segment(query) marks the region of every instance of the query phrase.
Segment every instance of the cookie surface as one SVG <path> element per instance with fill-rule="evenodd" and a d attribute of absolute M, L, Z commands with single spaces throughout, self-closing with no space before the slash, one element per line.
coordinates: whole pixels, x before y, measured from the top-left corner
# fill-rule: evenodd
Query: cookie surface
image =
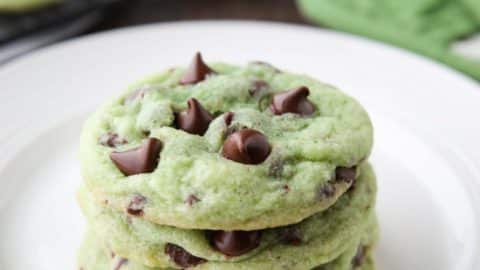
<path fill-rule="evenodd" d="M 134 261 L 120 257 L 119 256 L 104 249 L 93 232 L 88 232 L 79 251 L 78 261 L 79 269 L 84 270 L 162 270 L 175 270 L 172 268 L 154 268 L 146 266 Z M 366 235 L 357 245 L 348 249 L 342 254 L 328 263 L 317 266 L 312 270 L 375 270 L 371 253 L 372 248 L 375 244 L 375 237 L 371 235 Z M 262 269 L 264 268 L 241 268 L 251 270 Z M 371 229 L 372 234 L 376 234 L 375 229 Z M 301 270 L 311 268 L 293 268 Z M 200 264 L 199 269 L 203 269 Z M 225 269 L 223 268 L 215 268 L 218 269 Z M 196 267 L 192 269 L 198 269 Z"/>
<path fill-rule="evenodd" d="M 202 260 L 204 269 L 214 269 L 215 263 L 228 262 L 237 262 L 240 266 L 253 264 L 248 260 L 253 260 L 259 269 L 275 269 L 275 265 L 285 265 L 298 263 L 310 260 L 310 266 L 319 265 L 329 261 L 343 251 L 371 224 L 374 217 L 374 211 L 376 192 L 376 184 L 375 177 L 371 168 L 367 163 L 359 168 L 360 174 L 353 187 L 339 198 L 335 204 L 326 211 L 314 215 L 297 224 L 290 225 L 285 227 L 262 230 L 258 246 L 250 251 L 240 256 L 226 256 L 211 245 L 211 231 L 199 230 L 186 230 L 152 223 L 140 218 L 132 217 L 111 209 L 107 206 L 96 204 L 92 199 L 90 194 L 83 188 L 79 193 L 79 201 L 93 231 L 111 251 L 122 257 L 130 258 L 142 264 L 154 267 L 163 267 L 180 268 L 165 251 L 168 245 L 173 245 L 180 248 L 186 253 Z"/>
<path fill-rule="evenodd" d="M 209 73 L 204 78 L 190 69 L 175 68 L 133 86 L 123 94 L 103 106 L 86 122 L 82 134 L 80 152 L 82 171 L 87 186 L 98 202 L 108 202 L 109 206 L 156 223 L 189 229 L 242 230 L 254 230 L 297 223 L 311 215 L 328 208 L 351 186 L 353 179 L 338 179 L 338 169 L 354 168 L 369 156 L 372 145 L 372 127 L 368 115 L 357 102 L 333 87 L 306 76 L 282 72 L 268 65 L 256 63 L 243 67 L 212 63 Z"/>

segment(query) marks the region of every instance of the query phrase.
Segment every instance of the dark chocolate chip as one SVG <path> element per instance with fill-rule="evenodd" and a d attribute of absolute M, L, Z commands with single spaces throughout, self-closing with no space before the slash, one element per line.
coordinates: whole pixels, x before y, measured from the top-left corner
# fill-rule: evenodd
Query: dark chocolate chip
<path fill-rule="evenodd" d="M 234 115 L 234 113 L 232 112 L 228 112 L 224 113 L 224 120 L 227 127 L 230 126 L 231 123 L 233 119 Z"/>
<path fill-rule="evenodd" d="M 143 87 L 134 91 L 129 95 L 125 98 L 124 103 L 126 105 L 127 105 L 138 99 L 142 99 L 148 91 L 148 88 Z"/>
<path fill-rule="evenodd" d="M 267 82 L 262 80 L 256 80 L 254 81 L 253 81 L 251 86 L 248 91 L 251 96 L 255 96 L 256 95 L 260 92 L 265 91 L 267 90 L 269 86 Z"/>
<path fill-rule="evenodd" d="M 188 106 L 187 110 L 183 111 L 176 115 L 175 122 L 176 127 L 185 131 L 189 133 L 199 135 L 203 135 L 206 131 L 208 129 L 209 125 L 213 118 L 211 114 L 206 110 L 203 107 L 195 98 L 188 99 Z"/>
<path fill-rule="evenodd" d="M 120 258 L 113 269 L 116 270 L 120 270 L 124 265 L 128 264 L 128 260 L 124 258 Z"/>
<path fill-rule="evenodd" d="M 331 197 L 335 195 L 336 189 L 334 185 L 332 183 L 328 182 L 320 187 L 317 191 L 317 200 L 321 201 L 320 200 Z"/>
<path fill-rule="evenodd" d="M 187 84 L 195 84 L 199 82 L 204 80 L 208 75 L 216 73 L 212 70 L 212 69 L 205 64 L 200 53 L 198 52 L 197 52 L 194 57 L 190 65 L 187 70 L 183 75 L 180 81 L 180 84 L 186 85 Z"/>
<path fill-rule="evenodd" d="M 348 168 L 349 167 L 337 167 L 335 171 L 335 177 L 336 181 L 343 181 L 349 183 L 353 182 L 355 180 L 356 176 L 356 166 Z"/>
<path fill-rule="evenodd" d="M 292 227 L 284 227 L 279 230 L 280 238 L 281 242 L 285 244 L 298 246 L 298 245 L 302 244 L 303 240 L 301 234 L 296 228 Z"/>
<path fill-rule="evenodd" d="M 261 235 L 261 231 L 213 231 L 210 236 L 211 245 L 220 252 L 228 256 L 239 256 L 248 252 L 254 249 L 259 246 L 260 242 Z"/>
<path fill-rule="evenodd" d="M 124 175 L 128 176 L 143 173 L 149 173 L 154 171 L 158 163 L 160 151 L 162 146 L 162 144 L 160 140 L 153 138 L 148 138 L 141 146 L 133 149 L 122 152 L 113 152 L 110 154 L 110 158 L 116 166 Z"/>
<path fill-rule="evenodd" d="M 185 268 L 192 267 L 202 263 L 206 262 L 206 260 L 197 257 L 187 252 L 187 251 L 180 247 L 173 244 L 167 243 L 169 244 L 166 244 L 164 252 L 179 266 Z"/>
<path fill-rule="evenodd" d="M 111 132 L 108 132 L 104 134 L 99 138 L 99 143 L 104 146 L 110 147 L 114 147 L 128 143 L 128 141 L 124 138 L 115 133 Z"/>
<path fill-rule="evenodd" d="M 185 203 L 186 203 L 191 206 L 200 201 L 200 199 L 196 196 L 194 194 L 191 194 L 186 198 Z"/>
<path fill-rule="evenodd" d="M 354 257 L 351 262 L 353 267 L 359 267 L 364 263 L 368 248 L 366 246 L 362 245 L 361 244 L 358 248 L 356 253 Z"/>
<path fill-rule="evenodd" d="M 255 130 L 251 129 L 242 129 L 228 136 L 224 143 L 222 153 L 225 158 L 241 163 L 246 164 L 259 164 L 263 162 L 269 155 L 271 151 L 271 147 L 266 138 L 263 134 Z"/>
<path fill-rule="evenodd" d="M 286 113 L 293 113 L 303 115 L 311 115 L 315 110 L 314 105 L 306 98 L 309 94 L 309 89 L 303 86 L 298 88 L 275 94 L 272 99 L 270 107 L 271 111 L 276 115 L 280 115 Z"/>
<path fill-rule="evenodd" d="M 147 200 L 144 196 L 140 195 L 136 194 L 138 195 L 134 195 L 129 204 L 127 208 L 127 213 L 128 213 L 135 216 L 143 216 L 144 212 L 143 211 L 145 205 L 147 201 Z"/>

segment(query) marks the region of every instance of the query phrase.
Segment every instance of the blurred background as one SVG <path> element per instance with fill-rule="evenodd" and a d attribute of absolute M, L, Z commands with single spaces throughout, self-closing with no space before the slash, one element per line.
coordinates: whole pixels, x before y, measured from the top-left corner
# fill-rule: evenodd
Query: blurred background
<path fill-rule="evenodd" d="M 188 20 L 201 20 L 230 19 L 275 21 L 316 26 L 348 32 L 389 43 L 425 55 L 454 68 L 480 81 L 480 0 L 116 0 L 115 0 L 0 0 L 0 66 L 23 54 L 59 41 L 82 35 L 124 27 L 149 23 Z"/>

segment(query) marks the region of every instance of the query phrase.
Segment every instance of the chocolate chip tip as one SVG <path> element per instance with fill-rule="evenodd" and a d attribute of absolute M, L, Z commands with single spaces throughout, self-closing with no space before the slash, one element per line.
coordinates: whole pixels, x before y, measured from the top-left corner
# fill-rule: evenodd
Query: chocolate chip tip
<path fill-rule="evenodd" d="M 200 52 L 196 52 L 190 65 L 186 71 L 181 78 L 179 83 L 182 85 L 186 85 L 195 84 L 202 81 L 206 79 L 208 75 L 215 74 L 215 71 L 210 68 L 203 60 L 203 58 Z"/>
<path fill-rule="evenodd" d="M 274 115 L 279 115 L 287 113 L 291 113 L 298 114 L 304 116 L 308 116 L 314 113 L 315 109 L 314 104 L 307 99 L 309 94 L 309 90 L 306 86 L 301 86 L 296 88 L 275 94 L 271 99 L 270 109 Z"/>
<path fill-rule="evenodd" d="M 232 112 L 227 112 L 223 114 L 225 124 L 227 127 L 231 125 L 232 122 L 234 117 L 234 113 Z"/>
<path fill-rule="evenodd" d="M 187 102 L 187 109 L 175 115 L 175 125 L 177 128 L 187 132 L 191 134 L 200 135 L 200 136 L 204 135 L 213 119 L 213 117 L 201 104 L 198 100 L 194 98 L 190 98 Z"/>
<path fill-rule="evenodd" d="M 246 129 L 242 129 L 231 134 L 227 137 L 224 143 L 222 150 L 222 155 L 226 158 L 230 160 L 244 164 L 257 165 L 261 163 L 267 159 L 271 152 L 271 146 L 268 141 L 266 137 L 260 132 L 256 130 L 247 128 Z"/>
<path fill-rule="evenodd" d="M 158 164 L 159 157 L 162 146 L 162 142 L 155 138 L 150 137 L 139 147 L 124 151 L 120 152 L 115 151 L 110 154 L 110 158 L 115 165 L 125 176 L 129 176 L 142 173 L 150 173 L 154 171 Z"/>

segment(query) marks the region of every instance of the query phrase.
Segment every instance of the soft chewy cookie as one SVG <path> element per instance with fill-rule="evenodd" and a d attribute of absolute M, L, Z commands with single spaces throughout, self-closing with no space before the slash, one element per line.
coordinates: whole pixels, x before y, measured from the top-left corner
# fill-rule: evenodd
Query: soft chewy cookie
<path fill-rule="evenodd" d="M 222 231 L 200 230 L 189 230 L 151 223 L 140 218 L 131 217 L 93 202 L 90 195 L 84 188 L 79 193 L 79 201 L 92 229 L 98 237 L 114 253 L 152 267 L 163 267 L 180 268 L 202 264 L 203 269 L 214 269 L 220 262 L 233 262 L 231 269 L 244 269 L 248 265 L 255 265 L 256 269 L 280 269 L 286 265 L 294 266 L 298 264 L 307 262 L 302 269 L 308 269 L 308 265 L 313 266 L 323 264 L 336 257 L 352 244 L 373 222 L 376 193 L 376 182 L 372 169 L 367 163 L 359 168 L 360 175 L 352 188 L 341 196 L 333 206 L 326 211 L 315 214 L 299 223 L 283 227 L 249 232 L 241 231 L 226 232 Z M 191 257 L 194 265 L 187 265 L 177 262 L 178 254 L 182 254 L 181 258 Z"/>
<path fill-rule="evenodd" d="M 254 230 L 297 223 L 315 213 L 327 209 L 351 186 L 357 175 L 356 167 L 369 156 L 372 145 L 372 127 L 368 115 L 356 101 L 333 87 L 306 76 L 283 72 L 263 63 L 255 63 L 242 67 L 220 64 L 206 65 L 198 54 L 188 69 L 174 68 L 134 85 L 123 94 L 104 105 L 86 122 L 82 134 L 80 152 L 82 171 L 87 187 L 98 201 L 125 212 L 161 224 L 190 229 L 239 230 Z"/>
<path fill-rule="evenodd" d="M 78 258 L 79 262 L 79 269 L 84 270 L 162 270 L 175 270 L 172 268 L 154 268 L 146 266 L 132 260 L 127 259 L 110 252 L 103 247 L 94 233 L 88 231 L 80 249 Z M 342 254 L 330 262 L 313 268 L 315 270 L 375 270 L 371 252 L 372 248 L 375 243 L 375 229 L 373 229 L 370 236 L 367 234 L 357 245 L 348 249 Z M 203 269 L 200 264 L 198 269 Z M 252 268 L 242 268 L 245 269 L 252 270 Z M 305 270 L 309 270 L 311 268 L 305 268 Z M 294 268 L 299 269 L 304 270 L 301 268 Z"/>

